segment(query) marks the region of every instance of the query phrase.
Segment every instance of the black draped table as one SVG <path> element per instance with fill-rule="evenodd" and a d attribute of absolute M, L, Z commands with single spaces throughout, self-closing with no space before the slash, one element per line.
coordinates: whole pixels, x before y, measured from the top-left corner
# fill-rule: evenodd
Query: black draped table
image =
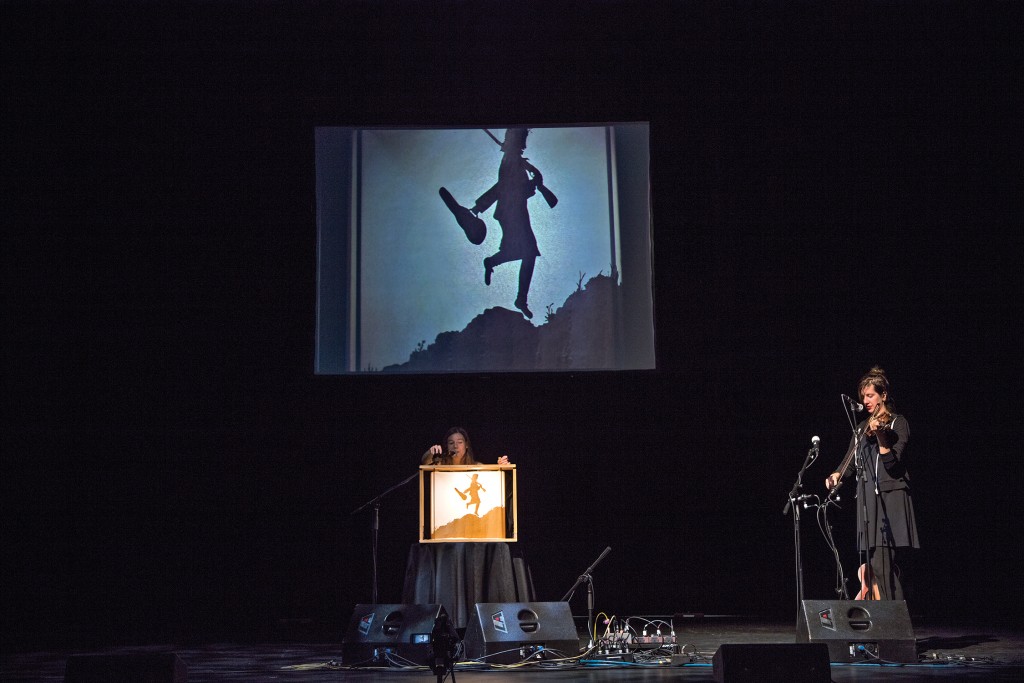
<path fill-rule="evenodd" d="M 403 588 L 403 602 L 417 604 L 442 604 L 458 630 L 466 628 L 476 603 L 499 602 L 530 602 L 536 599 L 528 566 L 521 556 L 513 557 L 509 544 L 501 542 L 448 542 L 442 543 L 416 543 L 410 548 Z"/>

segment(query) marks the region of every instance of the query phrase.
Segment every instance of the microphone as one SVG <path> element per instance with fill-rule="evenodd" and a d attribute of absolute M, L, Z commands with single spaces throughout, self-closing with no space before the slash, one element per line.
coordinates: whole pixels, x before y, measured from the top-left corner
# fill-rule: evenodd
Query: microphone
<path fill-rule="evenodd" d="M 820 442 L 820 438 L 816 435 L 811 438 L 812 447 L 816 450 L 818 449 Z"/>
<path fill-rule="evenodd" d="M 811 507 L 811 501 L 817 499 L 817 496 L 810 494 L 803 494 L 803 495 L 792 497 L 788 500 L 783 512 L 784 516 L 788 514 L 790 508 L 801 504 L 805 510 Z"/>
<path fill-rule="evenodd" d="M 852 398 L 845 394 L 841 394 L 841 398 L 845 400 L 850 409 L 855 412 L 861 412 L 865 409 L 862 403 L 857 402 Z"/>

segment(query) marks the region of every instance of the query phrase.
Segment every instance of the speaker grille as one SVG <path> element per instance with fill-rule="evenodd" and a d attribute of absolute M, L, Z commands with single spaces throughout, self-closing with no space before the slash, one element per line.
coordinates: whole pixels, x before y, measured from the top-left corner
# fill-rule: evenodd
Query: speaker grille
<path fill-rule="evenodd" d="M 348 666 L 383 666 L 391 664 L 408 664 L 429 665 L 433 659 L 432 634 L 438 617 L 447 616 L 442 604 L 360 604 L 355 607 L 342 643 L 342 661 Z"/>
<path fill-rule="evenodd" d="M 800 623 L 797 635 L 798 642 L 822 642 L 828 645 L 830 662 L 852 662 L 873 661 L 911 663 L 918 661 L 910 618 L 905 601 L 880 600 L 876 601 L 806 600 L 801 603 Z"/>
<path fill-rule="evenodd" d="M 713 677 L 717 683 L 830 683 L 831 678 L 828 649 L 824 644 L 722 644 L 713 656 Z"/>
<path fill-rule="evenodd" d="M 568 604 L 564 602 L 532 602 L 528 603 L 477 603 L 471 613 L 464 640 L 466 659 L 481 660 L 487 663 L 512 664 L 527 660 L 572 657 L 579 654 L 579 638 Z"/>

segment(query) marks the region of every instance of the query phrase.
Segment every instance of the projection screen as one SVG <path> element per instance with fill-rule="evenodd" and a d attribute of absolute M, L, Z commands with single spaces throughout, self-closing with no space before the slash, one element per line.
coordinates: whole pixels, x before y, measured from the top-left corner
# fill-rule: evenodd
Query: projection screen
<path fill-rule="evenodd" d="M 506 125 L 483 128 L 370 128 L 327 126 L 315 128 L 317 276 L 315 371 L 320 374 L 380 373 L 535 372 L 653 369 L 655 357 L 648 123 L 627 123 L 548 126 Z"/>

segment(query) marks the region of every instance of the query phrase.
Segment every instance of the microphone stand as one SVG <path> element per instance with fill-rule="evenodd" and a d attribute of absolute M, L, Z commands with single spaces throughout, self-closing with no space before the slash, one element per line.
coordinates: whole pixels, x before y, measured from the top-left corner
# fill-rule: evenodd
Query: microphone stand
<path fill-rule="evenodd" d="M 595 568 L 611 550 L 610 546 L 606 548 L 600 555 L 579 577 L 574 584 L 560 601 L 566 602 L 570 599 L 576 589 L 583 583 L 587 583 L 588 589 L 588 619 L 587 623 L 588 637 L 588 647 L 593 647 L 593 641 L 591 627 L 590 625 L 593 619 L 594 601 L 594 597 L 592 573 Z"/>
<path fill-rule="evenodd" d="M 867 475 L 867 468 L 861 453 L 860 441 L 865 435 L 859 431 L 855 431 L 854 437 L 855 449 L 855 474 L 858 484 L 857 493 L 859 504 L 858 508 L 860 541 L 858 549 L 858 578 L 860 578 L 860 566 L 865 567 L 862 584 L 858 591 L 859 596 L 865 580 L 870 584 L 869 568 L 870 554 L 867 502 L 869 489 Z M 872 597 L 873 591 L 868 588 L 867 595 Z"/>
<path fill-rule="evenodd" d="M 867 469 L 861 451 L 860 444 L 862 439 L 866 437 L 867 421 L 863 430 L 857 428 L 855 413 L 864 407 L 844 395 L 847 418 L 853 434 L 853 445 L 855 475 L 857 486 L 856 495 L 858 499 L 858 532 L 860 536 L 858 546 L 858 573 L 861 565 L 867 567 L 870 560 L 870 550 L 868 534 L 867 496 L 868 492 Z M 869 579 L 867 573 L 870 569 L 866 568 L 864 578 Z M 868 594 L 872 594 L 869 588 Z M 867 418 L 868 422 L 871 416 Z"/>
<path fill-rule="evenodd" d="M 405 485 L 419 475 L 419 470 L 399 483 L 387 489 L 351 512 L 353 516 L 372 505 L 373 511 L 371 524 L 373 581 L 372 586 L 372 604 L 378 604 L 378 550 L 379 528 L 379 517 L 381 501 L 389 494 Z"/>
<path fill-rule="evenodd" d="M 809 450 L 792 488 L 788 495 L 788 499 L 782 515 L 787 515 L 791 507 L 793 511 L 793 527 L 795 574 L 797 601 L 797 627 L 798 634 L 801 627 L 802 609 L 802 604 L 804 593 L 804 586 L 800 534 L 800 502 L 808 498 L 799 494 L 802 484 L 802 476 L 807 469 L 817 458 L 819 451 L 818 445 L 814 445 Z"/>

